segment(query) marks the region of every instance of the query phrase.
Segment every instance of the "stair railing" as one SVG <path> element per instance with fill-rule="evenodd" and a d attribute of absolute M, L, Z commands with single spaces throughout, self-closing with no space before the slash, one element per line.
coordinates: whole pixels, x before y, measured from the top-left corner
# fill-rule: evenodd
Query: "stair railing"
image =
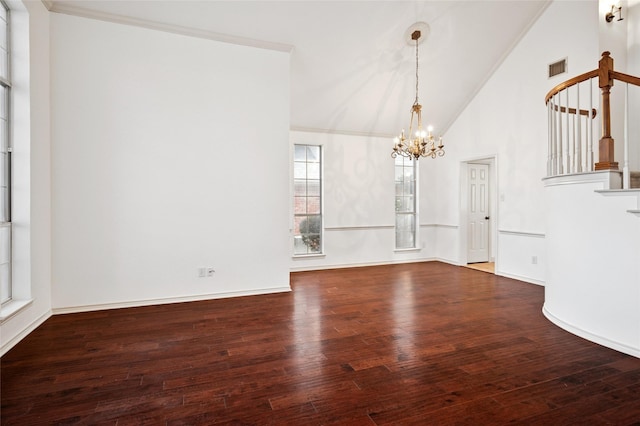
<path fill-rule="evenodd" d="M 614 71 L 613 62 L 609 52 L 604 52 L 597 68 L 559 84 L 546 94 L 545 100 L 548 110 L 548 147 L 547 176 L 590 172 L 594 170 L 618 170 L 618 164 L 614 158 L 614 140 L 611 134 L 611 110 L 610 93 L 615 79 L 625 83 L 624 151 L 623 174 L 623 188 L 629 188 L 630 175 L 629 170 L 628 121 L 628 84 L 640 86 L 640 78 Z M 598 146 L 598 161 L 594 163 L 594 123 L 597 113 L 594 104 L 594 81 L 596 81 L 601 92 L 600 103 L 600 113 L 601 135 Z"/>

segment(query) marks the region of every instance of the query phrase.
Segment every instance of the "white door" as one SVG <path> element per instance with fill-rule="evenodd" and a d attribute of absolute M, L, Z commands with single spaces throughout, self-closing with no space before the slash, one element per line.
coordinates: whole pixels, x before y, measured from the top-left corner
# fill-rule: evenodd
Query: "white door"
<path fill-rule="evenodd" d="M 467 245 L 468 249 L 467 260 L 468 263 L 489 262 L 489 220 L 490 218 L 488 208 L 489 204 L 488 200 L 489 180 L 489 166 L 485 164 L 468 164 L 468 190 L 469 198 L 468 209 L 468 241 Z"/>

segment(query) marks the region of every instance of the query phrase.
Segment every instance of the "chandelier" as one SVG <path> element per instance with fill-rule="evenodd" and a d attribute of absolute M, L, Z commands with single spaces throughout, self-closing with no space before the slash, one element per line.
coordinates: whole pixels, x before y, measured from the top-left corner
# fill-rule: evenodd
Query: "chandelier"
<path fill-rule="evenodd" d="M 411 35 L 411 40 L 415 40 L 416 62 L 416 93 L 415 100 L 411 108 L 411 117 L 408 135 L 406 135 L 404 128 L 398 137 L 394 138 L 394 145 L 391 155 L 394 159 L 399 155 L 408 158 L 413 158 L 417 160 L 421 157 L 427 157 L 436 158 L 436 156 L 443 156 L 445 153 L 442 141 L 442 137 L 439 137 L 436 146 L 436 139 L 432 134 L 433 129 L 430 125 L 425 131 L 422 124 L 422 107 L 418 100 L 418 70 L 418 45 L 421 34 L 421 30 L 414 30 Z"/>

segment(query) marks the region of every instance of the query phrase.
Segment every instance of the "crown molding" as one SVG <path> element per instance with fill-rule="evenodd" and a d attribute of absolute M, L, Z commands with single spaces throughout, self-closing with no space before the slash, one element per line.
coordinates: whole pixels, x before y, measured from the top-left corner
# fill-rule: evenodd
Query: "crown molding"
<path fill-rule="evenodd" d="M 333 134 L 351 136 L 375 137 L 382 138 L 388 138 L 393 139 L 394 135 L 382 133 L 378 133 L 361 131 L 354 131 L 334 129 L 327 129 L 313 128 L 297 126 L 290 126 L 290 131 L 309 133 L 316 133 Z"/>
<path fill-rule="evenodd" d="M 52 0 L 41 0 L 41 1 L 46 8 L 47 10 L 51 11 L 54 5 Z"/>
<path fill-rule="evenodd" d="M 294 49 L 292 45 L 224 34 L 211 31 L 169 24 L 103 12 L 94 11 L 74 5 L 65 4 L 61 4 L 52 0 L 41 0 L 47 9 L 52 12 L 86 18 L 138 27 L 170 33 L 232 44 L 289 53 Z"/>

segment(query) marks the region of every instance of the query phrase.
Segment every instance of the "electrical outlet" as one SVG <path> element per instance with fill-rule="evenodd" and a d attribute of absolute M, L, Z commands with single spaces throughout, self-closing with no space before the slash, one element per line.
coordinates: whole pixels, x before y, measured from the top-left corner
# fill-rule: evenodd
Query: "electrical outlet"
<path fill-rule="evenodd" d="M 215 271 L 213 268 L 207 268 L 207 269 L 206 273 L 207 277 L 212 277 L 214 275 Z"/>
<path fill-rule="evenodd" d="M 531 260 L 532 264 L 536 265 L 538 262 L 538 260 L 537 256 L 532 256 Z"/>

